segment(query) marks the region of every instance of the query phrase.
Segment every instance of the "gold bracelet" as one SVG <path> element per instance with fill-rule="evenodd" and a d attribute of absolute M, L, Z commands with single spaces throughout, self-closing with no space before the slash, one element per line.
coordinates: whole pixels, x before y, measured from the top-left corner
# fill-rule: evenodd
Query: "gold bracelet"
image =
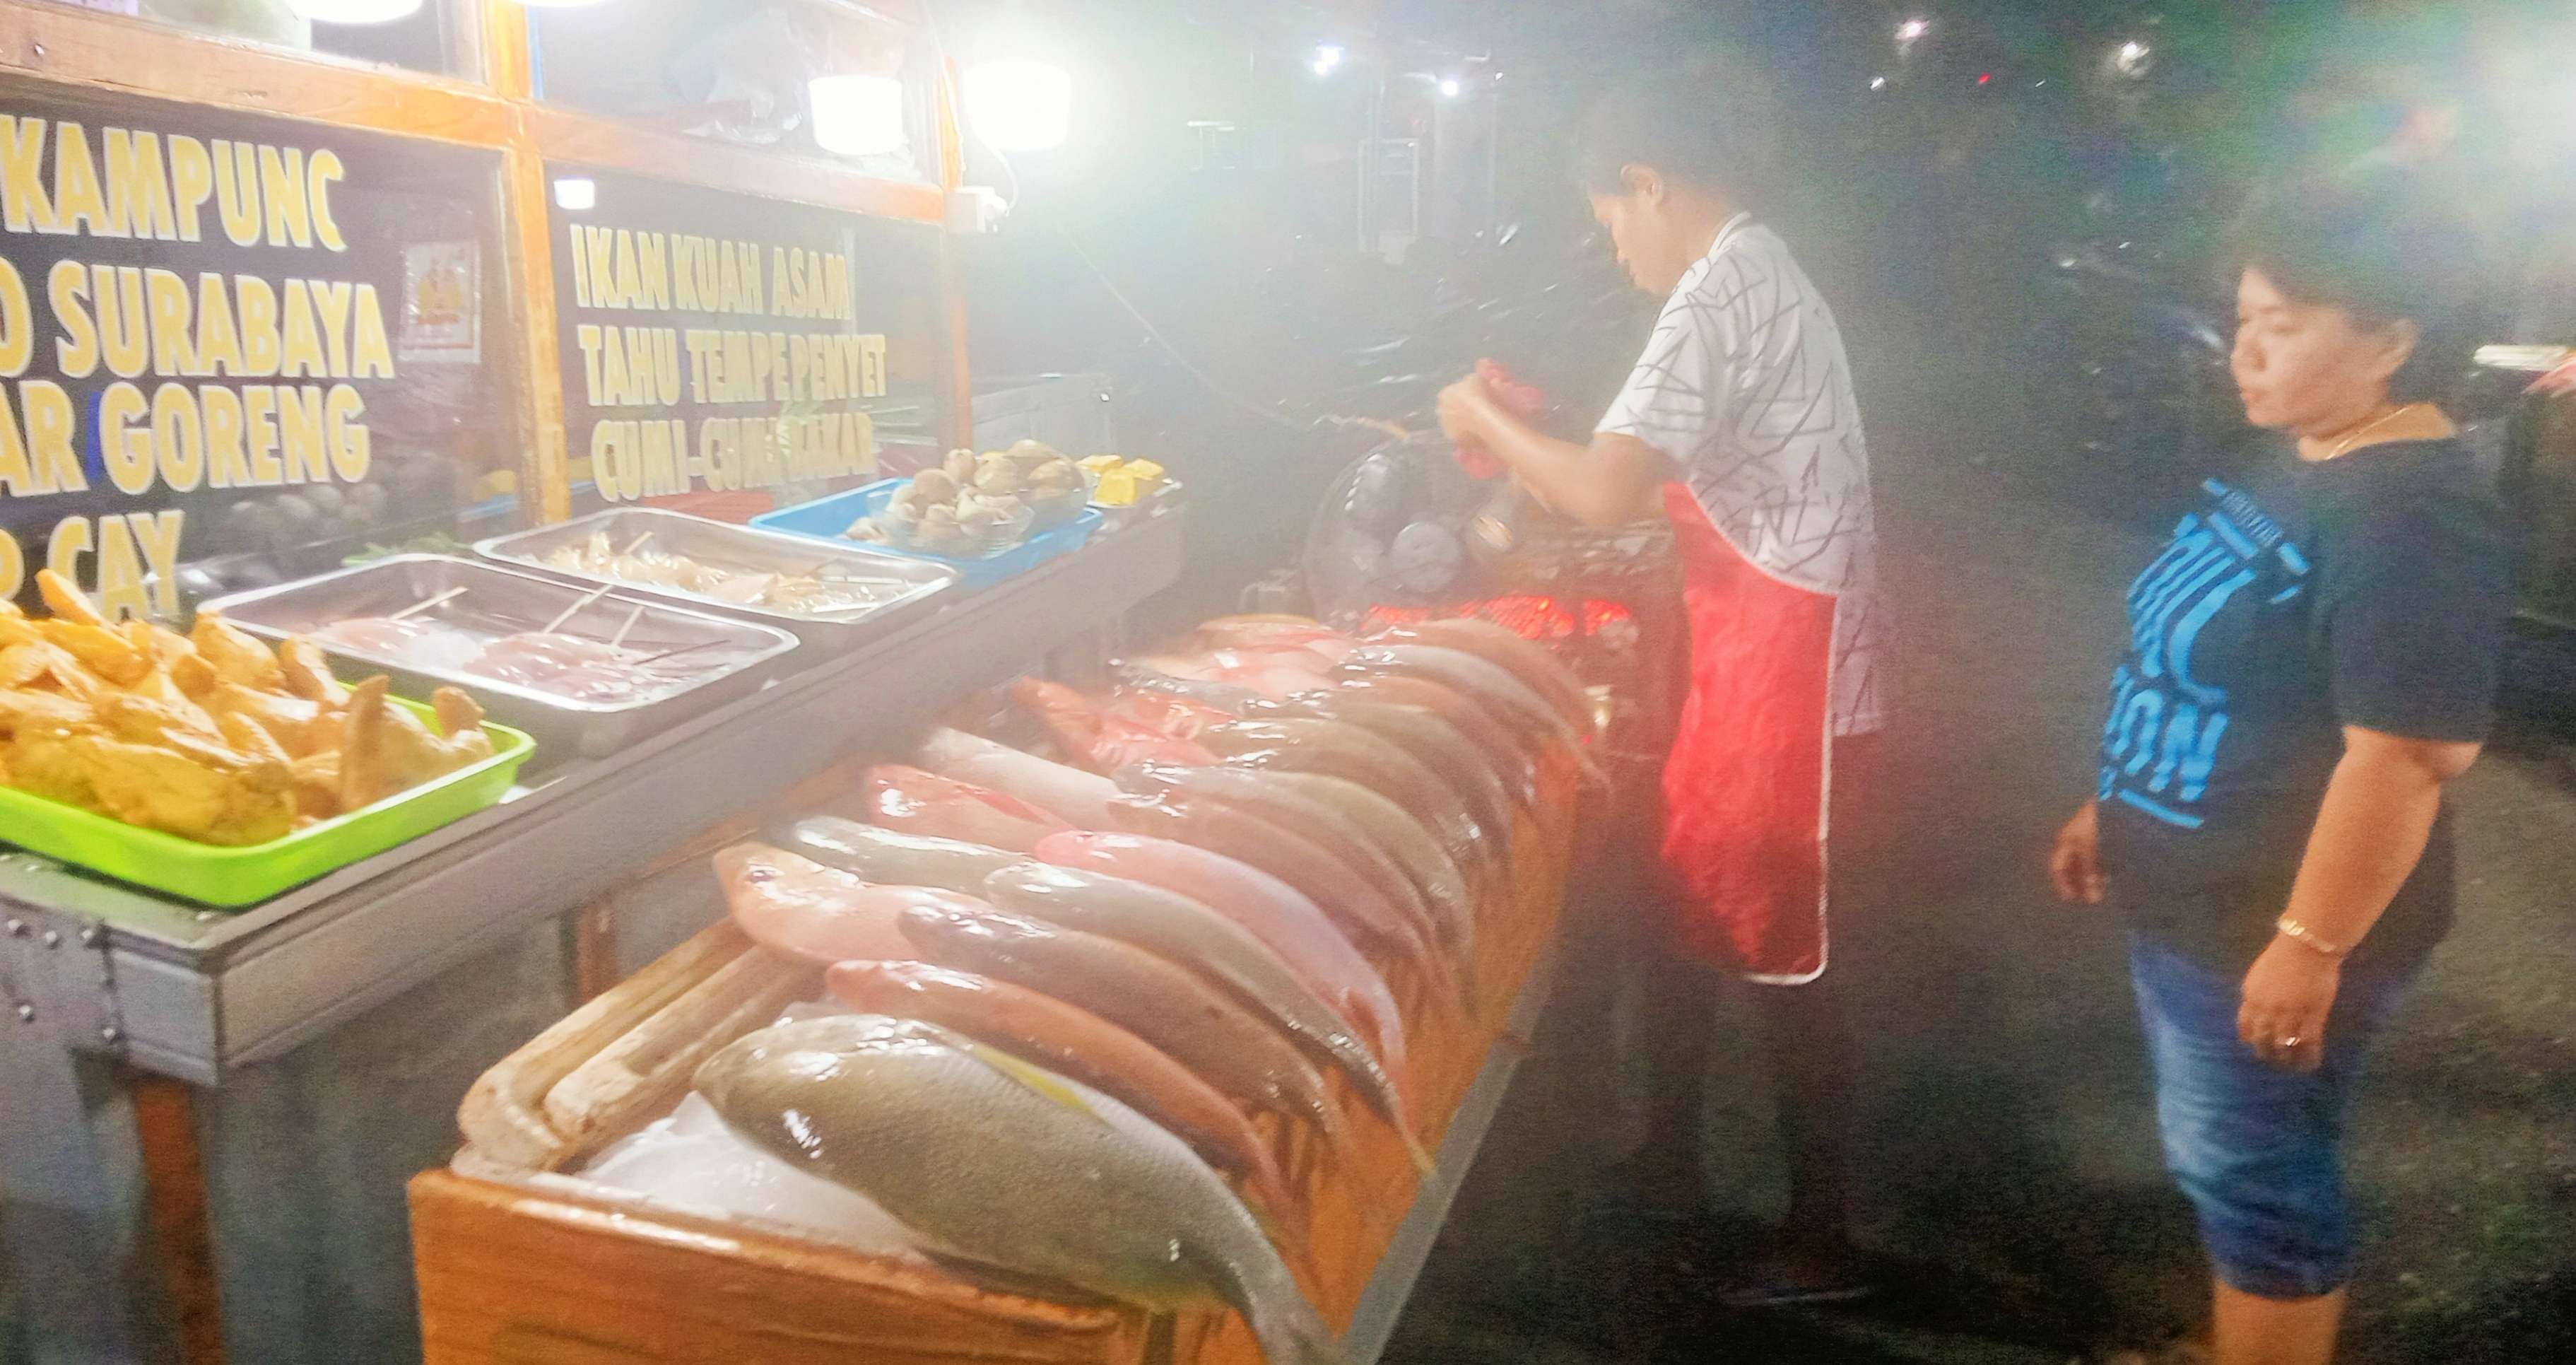
<path fill-rule="evenodd" d="M 2285 915 L 2276 921 L 2276 929 L 2283 936 L 2310 950 L 2329 958 L 2339 960 L 2346 956 L 2350 950 L 2322 937 L 2306 924 Z"/>

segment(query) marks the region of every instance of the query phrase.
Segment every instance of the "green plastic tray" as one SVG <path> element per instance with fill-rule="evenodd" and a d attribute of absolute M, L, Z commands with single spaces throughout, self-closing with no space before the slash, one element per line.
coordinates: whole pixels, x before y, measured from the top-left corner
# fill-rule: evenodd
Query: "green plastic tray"
<path fill-rule="evenodd" d="M 536 748 L 525 732 L 488 722 L 484 728 L 497 749 L 494 756 L 382 801 L 258 846 L 216 846 L 134 826 L 11 788 L 0 787 L 0 841 L 138 885 L 216 907 L 241 908 L 374 855 L 498 803 Z M 402 698 L 392 699 L 428 721 L 434 716 L 429 707 Z"/>

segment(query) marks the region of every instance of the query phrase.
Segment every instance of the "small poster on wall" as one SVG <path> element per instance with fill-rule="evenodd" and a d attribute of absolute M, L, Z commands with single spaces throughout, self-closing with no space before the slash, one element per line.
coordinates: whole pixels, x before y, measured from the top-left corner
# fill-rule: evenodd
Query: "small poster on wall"
<path fill-rule="evenodd" d="M 400 353 L 404 361 L 479 363 L 481 300 L 478 244 L 470 240 L 418 243 L 405 248 L 405 296 Z"/>

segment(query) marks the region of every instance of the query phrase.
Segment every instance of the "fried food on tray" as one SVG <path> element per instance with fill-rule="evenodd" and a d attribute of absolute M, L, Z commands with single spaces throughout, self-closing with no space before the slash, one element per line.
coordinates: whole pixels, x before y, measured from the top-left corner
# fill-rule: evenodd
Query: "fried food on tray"
<path fill-rule="evenodd" d="M 277 649 L 209 614 L 185 637 L 142 621 L 111 623 L 69 582 L 47 572 L 38 578 L 51 618 L 30 619 L 12 603 L 0 602 L 0 784 L 141 827 L 217 845 L 265 844 L 305 825 L 340 816 L 493 756 L 481 706 L 457 688 L 441 688 L 433 699 L 436 730 L 389 697 L 387 679 L 374 677 L 353 691 L 331 676 L 320 650 L 301 638 Z"/>

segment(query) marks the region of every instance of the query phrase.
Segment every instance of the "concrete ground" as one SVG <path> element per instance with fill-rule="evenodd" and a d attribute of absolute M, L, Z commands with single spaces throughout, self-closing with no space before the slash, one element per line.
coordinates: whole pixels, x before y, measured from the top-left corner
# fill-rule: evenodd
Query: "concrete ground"
<path fill-rule="evenodd" d="M 2114 609 L 2148 541 L 2077 511 L 2047 477 L 1954 453 L 1991 447 L 1970 431 L 1910 442 L 1879 425 L 1882 531 L 1904 639 L 1888 798 L 1909 815 L 1870 904 L 1844 917 L 1840 964 L 1860 1005 L 1863 1232 L 1891 1269 L 1889 1292 L 1857 1309 L 1730 1317 L 1684 1285 L 1657 1293 L 1651 1267 L 1672 1262 L 1631 1224 L 1589 1229 L 1574 1218 L 1627 1138 L 1593 983 L 1571 982 L 1496 1127 L 1387 1359 L 1405 1365 L 1583 1365 L 1622 1360 L 2053 1365 L 2105 1344 L 2147 1344 L 2193 1323 L 2206 1287 L 2193 1228 L 2157 1161 L 2145 1064 L 2116 926 L 2100 913 L 2062 909 L 2047 896 L 2041 864 L 2050 834 L 2084 794 L 2119 627 Z M 2458 1365 L 2576 1359 L 2576 760 L 2564 741 L 2514 737 L 2456 789 L 2464 863 L 2460 924 L 2378 1052 L 2350 1147 L 2366 1243 L 2343 1360 L 2352 1365 Z M 1755 1034 L 1738 1001 L 1717 1000 L 1742 1048 L 1719 1059 L 1709 1130 L 1719 1233 L 1694 1259 L 1716 1265 L 1781 1203 Z"/>

